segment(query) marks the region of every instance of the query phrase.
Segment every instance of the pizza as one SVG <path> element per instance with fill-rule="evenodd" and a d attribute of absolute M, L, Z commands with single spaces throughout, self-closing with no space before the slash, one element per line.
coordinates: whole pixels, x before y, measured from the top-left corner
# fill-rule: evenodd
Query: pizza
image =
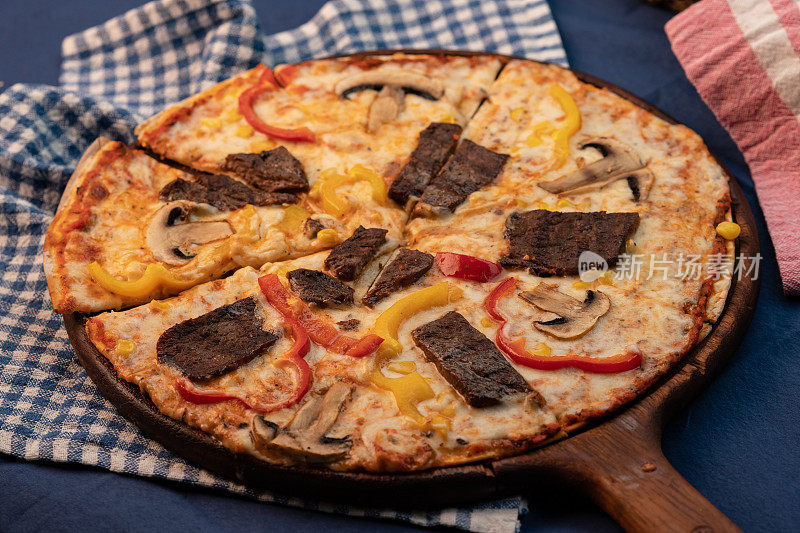
<path fill-rule="evenodd" d="M 44 242 L 45 269 L 55 311 L 88 313 L 85 333 L 121 379 L 136 385 L 162 413 L 212 436 L 228 449 L 277 465 L 301 465 L 340 471 L 407 472 L 518 454 L 555 439 L 641 395 L 705 336 L 723 309 L 732 273 L 718 266 L 732 259 L 738 227 L 732 222 L 727 177 L 694 131 L 667 122 L 610 91 L 585 83 L 561 67 L 485 54 L 470 56 L 425 53 L 341 57 L 251 69 L 168 109 L 137 126 L 135 146 L 100 139 L 83 155 Z"/>

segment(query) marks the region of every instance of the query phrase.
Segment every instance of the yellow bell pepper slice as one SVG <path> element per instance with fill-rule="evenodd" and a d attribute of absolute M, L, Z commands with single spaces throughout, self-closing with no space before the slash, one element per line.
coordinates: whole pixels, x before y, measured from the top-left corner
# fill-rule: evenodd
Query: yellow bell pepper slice
<path fill-rule="evenodd" d="M 394 396 L 397 406 L 401 413 L 410 418 L 422 426 L 426 420 L 417 409 L 416 405 L 423 401 L 434 398 L 434 393 L 432 389 L 425 379 L 417 372 L 413 372 L 397 378 L 388 378 L 384 376 L 380 370 L 374 370 L 371 378 L 374 383 L 380 387 L 390 391 Z"/>
<path fill-rule="evenodd" d="M 131 298 L 141 298 L 152 296 L 160 288 L 172 291 L 184 290 L 196 285 L 195 281 L 182 280 L 178 278 L 162 264 L 156 263 L 148 265 L 143 275 L 137 281 L 126 281 L 118 280 L 95 261 L 87 266 L 90 275 L 97 284 L 112 293 Z"/>
<path fill-rule="evenodd" d="M 340 216 L 348 210 L 350 204 L 346 198 L 338 194 L 336 190 L 342 186 L 362 181 L 368 181 L 372 189 L 372 199 L 380 205 L 385 205 L 388 197 L 385 183 L 382 177 L 372 170 L 357 163 L 346 175 L 330 176 L 324 180 L 314 192 L 318 192 L 326 212 L 335 216 Z"/>
<path fill-rule="evenodd" d="M 381 370 L 382 364 L 401 353 L 403 348 L 398 339 L 398 329 L 403 321 L 421 312 L 434 307 L 442 306 L 461 297 L 462 291 L 448 282 L 441 283 L 419 290 L 399 300 L 380 315 L 376 321 L 372 332 L 384 339 L 377 353 L 374 366 L 370 378 L 377 386 L 392 392 L 400 411 L 421 425 L 426 421 L 415 406 L 422 401 L 434 398 L 434 393 L 430 386 L 416 370 L 398 378 L 387 378 Z"/>
<path fill-rule="evenodd" d="M 537 123 L 533 128 L 533 130 L 526 140 L 526 144 L 532 147 L 542 144 L 544 137 L 552 135 L 556 130 L 555 126 L 549 121 Z"/>
<path fill-rule="evenodd" d="M 411 361 L 402 361 L 398 362 L 394 362 L 387 365 L 386 368 L 391 371 L 401 374 L 408 374 L 412 372 L 416 371 L 416 366 L 415 362 Z"/>
<path fill-rule="evenodd" d="M 300 230 L 304 221 L 312 214 L 309 211 L 299 206 L 291 205 L 284 209 L 283 218 L 276 226 L 284 233 L 295 233 Z"/>
<path fill-rule="evenodd" d="M 580 112 L 574 100 L 566 90 L 556 83 L 550 88 L 549 95 L 556 100 L 565 115 L 564 123 L 560 128 L 556 128 L 548 121 L 536 124 L 533 128 L 533 132 L 526 141 L 529 146 L 535 146 L 541 143 L 541 138 L 544 134 L 551 136 L 554 142 L 554 162 L 549 170 L 557 170 L 565 164 L 569 155 L 569 139 L 580 130 L 582 123 Z"/>
<path fill-rule="evenodd" d="M 521 106 L 510 111 L 510 118 L 513 120 L 518 122 L 521 119 L 524 114 L 524 110 Z"/>

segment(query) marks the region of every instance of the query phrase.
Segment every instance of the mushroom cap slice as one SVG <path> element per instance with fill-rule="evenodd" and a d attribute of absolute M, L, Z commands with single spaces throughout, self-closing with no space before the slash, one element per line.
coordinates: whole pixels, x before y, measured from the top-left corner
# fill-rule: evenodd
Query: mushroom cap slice
<path fill-rule="evenodd" d="M 284 428 L 279 428 L 273 423 L 258 416 L 254 417 L 251 432 L 251 436 L 254 442 L 266 450 L 283 454 L 307 462 L 315 463 L 336 461 L 345 457 L 351 446 L 350 437 L 333 438 L 326 435 L 337 419 L 352 391 L 351 387 L 341 383 L 335 383 L 322 397 L 318 396 L 312 398 L 296 412 L 292 420 Z"/>
<path fill-rule="evenodd" d="M 647 198 L 654 182 L 654 175 L 649 169 L 644 168 L 628 174 L 627 175 L 627 182 L 633 196 L 634 201 L 638 202 L 639 200 Z"/>
<path fill-rule="evenodd" d="M 396 86 L 386 85 L 380 91 L 370 106 L 369 110 L 366 131 L 371 132 L 376 130 L 383 124 L 394 120 L 398 115 L 402 108 L 404 101 L 404 94 L 402 89 Z"/>
<path fill-rule="evenodd" d="M 188 263 L 196 254 L 201 245 L 227 237 L 234 233 L 228 221 L 188 222 L 189 213 L 195 204 L 185 201 L 175 201 L 167 204 L 157 211 L 150 223 L 146 235 L 146 243 L 156 260 L 172 265 L 182 265 Z"/>
<path fill-rule="evenodd" d="M 541 283 L 534 290 L 520 293 L 520 297 L 544 311 L 556 314 L 559 318 L 547 321 L 537 321 L 533 323 L 537 329 L 555 337 L 567 339 L 580 336 L 592 329 L 599 318 L 607 313 L 610 308 L 610 299 L 603 293 L 599 291 L 587 290 L 586 298 L 582 301 L 559 291 L 556 285 Z"/>
<path fill-rule="evenodd" d="M 431 77 L 421 72 L 407 69 L 374 69 L 343 78 L 335 85 L 334 90 L 337 95 L 347 98 L 351 94 L 360 90 L 377 89 L 388 86 L 402 89 L 428 99 L 436 100 L 442 97 L 444 93 L 444 87 L 440 80 Z"/>
<path fill-rule="evenodd" d="M 619 179 L 626 178 L 636 201 L 646 197 L 654 179 L 651 171 L 649 171 L 634 150 L 626 144 L 610 138 L 602 137 L 596 137 L 588 140 L 580 145 L 581 149 L 592 147 L 598 150 L 603 157 L 583 168 L 552 181 L 538 184 L 539 187 L 551 193 L 560 195 L 566 193 L 577 194 L 601 188 Z"/>

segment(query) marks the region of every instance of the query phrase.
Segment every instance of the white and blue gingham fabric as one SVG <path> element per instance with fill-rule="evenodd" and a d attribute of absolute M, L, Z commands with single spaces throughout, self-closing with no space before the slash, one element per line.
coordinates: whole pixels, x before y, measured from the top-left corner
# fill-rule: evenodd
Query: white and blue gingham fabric
<path fill-rule="evenodd" d="M 446 525 L 474 531 L 514 532 L 524 501 L 517 497 L 473 507 L 418 513 L 348 507 L 258 493 L 222 479 L 183 461 L 140 433 L 101 396 L 76 359 L 58 315 L 52 312 L 42 267 L 41 251 L 44 235 L 65 184 L 82 152 L 98 135 L 132 142 L 132 127 L 142 119 L 179 100 L 264 61 L 269 65 L 361 50 L 391 48 L 443 48 L 498 51 L 566 65 L 566 56 L 545 0 L 332 0 L 311 21 L 296 29 L 268 36 L 262 36 L 255 11 L 248 0 L 157 0 L 63 41 L 63 64 L 59 87 L 17 84 L 0 93 L 0 452 L 22 458 L 87 464 L 135 475 L 152 476 L 230 490 L 263 500 L 352 515 L 398 519 L 425 526 Z"/>

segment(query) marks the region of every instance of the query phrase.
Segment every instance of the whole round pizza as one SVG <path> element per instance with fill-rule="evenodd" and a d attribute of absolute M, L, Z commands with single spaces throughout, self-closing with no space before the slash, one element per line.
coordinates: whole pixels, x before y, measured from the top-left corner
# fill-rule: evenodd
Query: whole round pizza
<path fill-rule="evenodd" d="M 519 454 L 634 399 L 700 341 L 724 307 L 738 227 L 731 220 L 727 178 L 696 133 L 669 123 L 608 90 L 579 81 L 571 71 L 555 66 L 485 54 L 399 54 L 339 57 L 268 68 L 261 65 L 197 94 L 138 125 L 135 146 L 99 139 L 87 150 L 69 184 L 44 242 L 45 270 L 55 311 L 90 314 L 85 333 L 121 379 L 136 385 L 160 412 L 214 437 L 226 448 L 277 465 L 306 465 L 339 471 L 404 472 Z"/>

